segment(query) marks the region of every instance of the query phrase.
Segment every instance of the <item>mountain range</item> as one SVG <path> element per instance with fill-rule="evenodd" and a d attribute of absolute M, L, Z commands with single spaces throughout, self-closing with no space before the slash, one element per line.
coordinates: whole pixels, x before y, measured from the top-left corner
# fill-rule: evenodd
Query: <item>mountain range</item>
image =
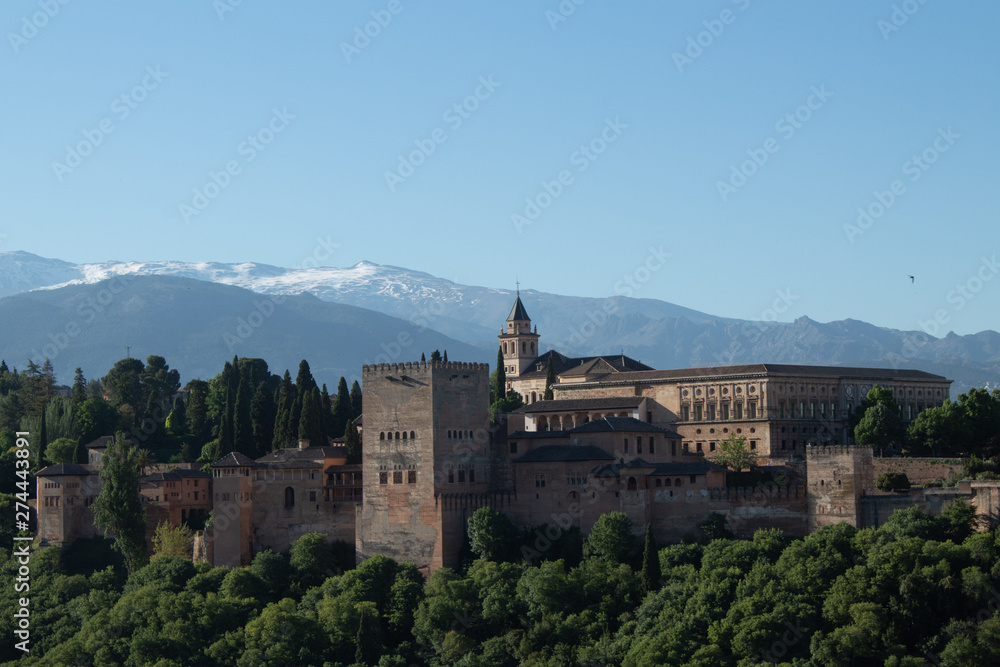
<path fill-rule="evenodd" d="M 361 364 L 381 360 L 415 360 L 435 349 L 448 350 L 449 359 L 495 363 L 498 333 L 515 298 L 512 290 L 463 285 L 417 271 L 363 261 L 349 268 L 324 267 L 292 269 L 254 263 L 117 262 L 75 264 L 19 251 L 0 253 L 0 357 L 22 368 L 25 358 L 51 357 L 61 381 L 68 381 L 77 365 L 90 377 L 102 374 L 131 347 L 134 355 L 160 354 L 186 378 L 214 376 L 232 355 L 264 357 L 276 372 L 296 368 L 300 358 L 307 358 L 320 381 L 334 384 L 339 376 L 358 378 Z M 934 338 L 918 331 L 899 331 L 851 319 L 821 324 L 804 316 L 790 323 L 767 323 L 715 316 L 654 299 L 573 297 L 526 290 L 520 295 L 541 337 L 539 346 L 572 355 L 624 353 L 657 369 L 762 362 L 918 368 L 954 379 L 953 393 L 1000 382 L 1000 334 L 994 331 Z"/>

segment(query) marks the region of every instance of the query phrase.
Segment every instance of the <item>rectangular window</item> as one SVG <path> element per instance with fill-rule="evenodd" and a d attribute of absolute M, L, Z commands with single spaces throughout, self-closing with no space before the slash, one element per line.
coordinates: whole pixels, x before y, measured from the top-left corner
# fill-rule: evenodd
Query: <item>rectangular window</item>
<path fill-rule="evenodd" d="M 676 457 L 677 453 L 677 441 L 671 441 L 671 455 Z"/>
<path fill-rule="evenodd" d="M 393 484 L 402 484 L 402 471 L 394 471 L 393 474 Z"/>
<path fill-rule="evenodd" d="M 743 419 L 743 403 L 735 403 L 735 419 Z"/>
<path fill-rule="evenodd" d="M 465 470 L 460 469 L 458 472 L 458 482 L 461 483 L 465 483 Z"/>
<path fill-rule="evenodd" d="M 709 443 L 709 451 L 714 452 L 716 449 L 716 441 L 715 443 L 714 441 Z"/>
<path fill-rule="evenodd" d="M 646 418 L 647 423 L 652 423 L 652 411 L 647 411 L 646 415 L 647 419 Z"/>
<path fill-rule="evenodd" d="M 509 444 L 510 453 L 512 454 L 516 454 L 518 449 L 516 441 L 511 441 Z"/>
<path fill-rule="evenodd" d="M 699 454 L 703 452 L 703 443 L 699 441 L 696 445 L 696 450 Z"/>
<path fill-rule="evenodd" d="M 782 399 L 782 401 L 779 401 L 779 417 L 784 419 L 785 415 L 785 403 Z"/>
<path fill-rule="evenodd" d="M 309 498 L 310 502 L 315 502 L 316 498 L 316 492 L 314 491 L 310 491 L 309 494 Z"/>
<path fill-rule="evenodd" d="M 702 411 L 702 406 L 700 405 L 696 405 L 695 408 L 695 420 L 697 421 L 701 421 L 702 419 L 703 412 Z"/>
<path fill-rule="evenodd" d="M 752 450 L 756 450 L 757 448 L 757 441 L 755 440 L 751 440 L 750 443 L 750 449 Z"/>
<path fill-rule="evenodd" d="M 826 403 L 821 401 L 820 406 L 820 415 L 821 419 L 825 419 L 826 417 Z"/>
<path fill-rule="evenodd" d="M 749 402 L 749 418 L 753 419 L 757 418 L 757 406 L 756 402 Z"/>
<path fill-rule="evenodd" d="M 804 403 L 805 402 L 800 401 L 799 404 L 799 417 L 802 418 L 805 416 Z"/>
<path fill-rule="evenodd" d="M 695 475 L 689 475 L 689 482 L 691 483 L 695 483 L 697 480 L 697 476 Z"/>
<path fill-rule="evenodd" d="M 470 468 L 469 473 L 469 483 L 475 483 L 475 473 L 474 468 Z"/>
<path fill-rule="evenodd" d="M 388 473 L 386 472 L 380 472 L 379 475 L 379 481 L 380 485 L 387 485 L 388 483 Z"/>
<path fill-rule="evenodd" d="M 416 483 L 417 474 L 415 470 L 408 470 L 407 473 L 407 483 L 412 484 Z"/>
<path fill-rule="evenodd" d="M 649 443 L 649 454 L 655 454 L 655 445 L 654 436 L 650 436 Z"/>
<path fill-rule="evenodd" d="M 682 418 L 681 416 L 682 421 L 689 421 L 690 417 L 689 408 L 689 406 L 684 405 L 686 406 L 682 406 Z"/>
<path fill-rule="evenodd" d="M 837 419 L 837 410 L 836 403 L 832 402 L 830 404 L 830 409 L 831 419 Z"/>
<path fill-rule="evenodd" d="M 545 488 L 545 474 L 535 474 L 535 488 Z"/>
<path fill-rule="evenodd" d="M 627 437 L 625 438 L 624 439 L 624 453 L 628 454 L 629 452 L 629 442 Z"/>
<path fill-rule="evenodd" d="M 721 407 L 722 415 L 722 420 L 728 420 L 730 417 L 730 408 L 729 403 L 723 403 Z"/>
<path fill-rule="evenodd" d="M 816 416 L 816 404 L 814 401 L 810 402 L 810 418 L 815 418 Z"/>
<path fill-rule="evenodd" d="M 448 482 L 450 483 L 454 483 L 454 470 L 449 468 L 448 473 Z"/>
<path fill-rule="evenodd" d="M 636 442 L 637 454 L 642 454 L 642 439 L 641 435 L 636 437 Z"/>

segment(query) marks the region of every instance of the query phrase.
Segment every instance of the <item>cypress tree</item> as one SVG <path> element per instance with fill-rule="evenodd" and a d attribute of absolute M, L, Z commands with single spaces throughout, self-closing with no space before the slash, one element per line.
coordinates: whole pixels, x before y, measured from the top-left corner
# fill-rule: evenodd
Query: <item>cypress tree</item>
<path fill-rule="evenodd" d="M 220 453 L 224 455 L 234 450 L 234 433 L 232 416 L 234 409 L 235 401 L 231 387 L 226 387 L 226 398 L 220 423 L 218 440 Z"/>
<path fill-rule="evenodd" d="M 496 368 L 494 385 L 492 389 L 494 403 L 506 397 L 506 378 L 504 361 L 502 347 L 498 346 L 497 363 Z"/>
<path fill-rule="evenodd" d="M 443 360 L 444 362 L 448 362 L 448 358 L 447 351 L 445 348 L 443 355 Z"/>
<path fill-rule="evenodd" d="M 422 351 L 420 361 L 422 362 L 426 362 L 426 358 L 424 353 Z"/>
<path fill-rule="evenodd" d="M 647 594 L 659 590 L 662 577 L 658 552 L 655 540 L 652 533 L 651 524 L 647 526 L 643 556 L 642 573 L 642 581 L 643 591 Z"/>
<path fill-rule="evenodd" d="M 94 524 L 115 540 L 114 547 L 124 555 L 127 571 L 131 574 L 146 563 L 146 513 L 140 497 L 140 470 L 137 450 L 132 446 L 124 432 L 119 432 L 104 454 L 100 475 L 101 490 L 93 504 Z"/>
<path fill-rule="evenodd" d="M 349 391 L 345 378 L 342 376 L 339 381 L 337 395 L 334 401 L 333 411 L 334 415 L 334 433 L 344 433 L 348 423 L 354 418 Z"/>
<path fill-rule="evenodd" d="M 47 422 L 45 411 L 44 409 L 39 417 L 40 421 L 40 432 L 38 450 L 36 455 L 35 468 L 36 471 L 40 469 L 46 465 L 46 460 L 44 456 L 44 452 L 48 445 Z"/>
<path fill-rule="evenodd" d="M 323 383 L 320 395 L 321 412 L 324 429 L 329 437 L 337 437 L 337 431 L 335 427 L 335 422 L 331 400 L 326 384 Z"/>
<path fill-rule="evenodd" d="M 320 401 L 319 390 L 315 387 L 304 397 L 298 429 L 298 439 L 308 439 L 313 446 L 323 446 L 327 444 Z"/>
<path fill-rule="evenodd" d="M 254 458 L 262 456 L 271 451 L 275 428 L 276 410 L 273 397 L 265 381 L 261 381 L 258 385 L 251 403 L 250 411 Z"/>
<path fill-rule="evenodd" d="M 272 442 L 272 449 L 284 448 L 290 440 L 290 421 L 292 405 L 295 395 L 295 389 L 290 377 L 290 372 L 286 369 L 279 387 L 276 410 L 276 417 Z"/>
<path fill-rule="evenodd" d="M 352 420 L 347 426 L 344 434 L 345 440 L 345 446 L 347 450 L 347 464 L 353 464 L 360 463 L 362 456 L 362 440 L 357 428 Z"/>
<path fill-rule="evenodd" d="M 553 400 L 553 393 L 552 386 L 555 381 L 555 376 L 552 361 L 552 355 L 550 355 L 547 362 L 545 389 L 543 396 L 543 400 Z"/>
<path fill-rule="evenodd" d="M 74 373 L 74 379 L 71 396 L 74 413 L 87 398 L 87 384 L 81 368 L 77 367 Z M 0 370 L 1 375 L 3 370 Z"/>
<path fill-rule="evenodd" d="M 237 389 L 234 410 L 234 427 L 233 432 L 234 450 L 253 458 L 255 449 L 253 438 L 251 418 L 250 394 L 251 388 L 241 379 Z"/>
<path fill-rule="evenodd" d="M 351 386 L 350 395 L 352 410 L 352 419 L 355 420 L 362 415 L 363 405 L 363 397 L 361 388 L 356 379 Z"/>

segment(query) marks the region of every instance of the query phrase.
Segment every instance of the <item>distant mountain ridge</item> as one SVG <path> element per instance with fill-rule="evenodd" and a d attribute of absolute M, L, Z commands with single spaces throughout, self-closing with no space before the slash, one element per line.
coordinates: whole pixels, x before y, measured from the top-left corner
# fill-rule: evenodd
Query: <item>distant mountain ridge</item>
<path fill-rule="evenodd" d="M 623 352 L 657 369 L 762 362 L 919 368 L 955 379 L 955 393 L 970 387 L 1000 384 L 1000 334 L 991 330 L 961 337 L 952 333 L 939 340 L 919 332 L 888 329 L 852 319 L 820 324 L 804 316 L 791 323 L 765 323 L 719 317 L 654 299 L 570 297 L 524 289 L 521 296 L 539 332 L 542 350 L 553 348 L 570 355 L 615 354 Z M 22 252 L 0 253 L 0 296 L 54 293 L 87 288 L 115 276 L 171 277 L 240 288 L 265 295 L 312 295 L 314 303 L 342 304 L 366 310 L 357 316 L 371 332 L 379 327 L 377 313 L 403 319 L 409 331 L 455 340 L 448 345 L 452 359 L 495 362 L 498 332 L 514 299 L 513 290 L 461 285 L 426 273 L 364 261 L 348 268 L 289 269 L 256 263 L 112 262 L 79 265 Z M 185 324 L 192 333 L 219 323 L 185 316 Z M 358 374 L 363 358 L 343 359 L 343 368 Z M 458 341 L 472 346 L 464 358 L 453 351 Z M 7 327 L 0 329 L 0 350 L 7 350 Z M 306 343 L 288 332 L 287 346 Z M 310 333 L 310 344 L 321 345 L 319 333 Z M 195 304 L 189 304 L 193 314 L 204 311 Z M 310 350 L 303 349 L 296 354 L 309 359 Z M 139 342 L 144 334 L 137 330 L 132 334 Z"/>

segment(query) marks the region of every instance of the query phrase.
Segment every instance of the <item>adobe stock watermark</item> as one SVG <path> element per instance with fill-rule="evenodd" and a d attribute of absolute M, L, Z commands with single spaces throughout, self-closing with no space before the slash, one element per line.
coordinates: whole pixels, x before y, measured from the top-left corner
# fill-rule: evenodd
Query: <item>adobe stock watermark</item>
<path fill-rule="evenodd" d="M 354 27 L 353 38 L 350 43 L 342 41 L 339 46 L 348 64 L 352 62 L 352 58 L 358 55 L 371 44 L 372 40 L 378 37 L 392 22 L 394 17 L 400 14 L 404 8 L 400 0 L 390 0 L 384 9 L 369 12 L 373 20 Z"/>
<path fill-rule="evenodd" d="M 227 14 L 234 12 L 237 8 L 243 4 L 243 0 L 213 0 L 213 7 L 219 20 L 224 21 Z"/>
<path fill-rule="evenodd" d="M 560 171 L 552 181 L 541 180 L 541 189 L 533 196 L 525 197 L 525 207 L 521 212 L 511 214 L 511 221 L 518 233 L 522 233 L 524 228 L 534 223 L 551 204 L 562 195 L 566 188 L 574 182 L 575 178 L 569 169 Z M 597 136 L 571 153 L 569 157 L 570 165 L 576 167 L 577 173 L 583 173 L 606 152 L 609 145 L 617 141 L 628 125 L 621 122 L 617 115 L 614 119 L 605 118 L 605 125 Z"/>
<path fill-rule="evenodd" d="M 874 190 L 873 199 L 867 206 L 857 208 L 858 215 L 854 223 L 844 223 L 843 229 L 849 243 L 853 244 L 857 238 L 863 235 L 893 206 L 895 202 L 907 192 L 906 183 L 901 179 L 896 179 L 891 182 L 886 190 Z M 961 136 L 955 133 L 949 125 L 948 129 L 938 127 L 936 139 L 918 154 L 914 155 L 902 165 L 901 170 L 910 182 L 917 182 L 938 160 L 942 154 L 950 150 Z"/>
<path fill-rule="evenodd" d="M 31 353 L 31 358 L 40 364 L 46 359 L 53 361 L 58 357 L 60 353 L 68 348 L 71 342 L 85 331 L 87 325 L 91 324 L 110 307 L 120 294 L 126 290 L 134 276 L 126 274 L 118 274 L 109 279 L 95 291 L 87 295 L 77 307 L 76 312 L 77 317 L 68 321 L 61 330 L 47 333 L 48 341 L 43 344 L 40 350 L 33 347 Z"/>
<path fill-rule="evenodd" d="M 40 30 L 46 27 L 53 18 L 61 12 L 61 7 L 69 4 L 70 0 L 38 0 L 37 4 L 40 11 L 22 17 L 20 29 L 16 32 L 9 31 L 7 36 L 13 50 L 17 54 L 23 46 L 27 45 L 29 41 L 38 35 Z"/>
<path fill-rule="evenodd" d="M 760 148 L 751 148 L 746 151 L 748 158 L 738 165 L 731 165 L 731 173 L 726 181 L 720 180 L 716 182 L 716 187 L 723 202 L 727 202 L 730 196 L 746 185 L 751 177 L 768 162 L 769 158 L 780 150 L 781 142 L 772 136 L 765 140 Z M 818 87 L 813 85 L 804 103 L 778 119 L 773 128 L 779 133 L 783 141 L 788 141 L 812 118 L 814 113 L 823 107 L 834 94 L 827 90 L 826 83 Z"/>
<path fill-rule="evenodd" d="M 967 280 L 958 284 L 946 294 L 945 301 L 952 306 L 951 311 L 961 311 L 1000 271 L 1000 264 L 995 253 L 990 257 L 981 256 L 981 262 L 979 266 Z M 918 320 L 918 325 L 922 331 L 932 336 L 938 336 L 942 326 L 946 325 L 952 317 L 949 309 L 942 308 L 936 310 L 932 318 L 925 320 Z"/>
<path fill-rule="evenodd" d="M 735 22 L 738 15 L 732 10 L 727 8 L 721 11 L 718 18 L 704 20 L 702 24 L 705 29 L 687 38 L 687 46 L 683 52 L 674 51 L 672 57 L 675 65 L 681 74 L 687 66 L 691 65 L 724 33 L 726 26 L 731 25 Z M 741 11 L 745 11 L 751 5 L 751 0 L 731 0 Z"/>
<path fill-rule="evenodd" d="M 99 121 L 94 129 L 86 128 L 82 131 L 83 139 L 72 145 L 66 144 L 63 162 L 53 161 L 51 167 L 60 184 L 66 176 L 81 166 L 85 158 L 92 154 L 97 147 L 102 144 L 106 137 L 116 130 L 115 117 L 120 122 L 126 120 L 148 96 L 152 91 L 157 89 L 170 74 L 161 71 L 160 66 L 146 66 L 145 74 L 139 83 L 113 100 L 110 105 L 110 110 L 114 117 L 109 116 Z"/>
<path fill-rule="evenodd" d="M 768 323 L 776 322 L 781 314 L 785 314 L 800 297 L 791 292 L 791 288 L 775 290 L 775 298 L 770 306 L 761 311 L 759 317 L 743 322 L 741 333 L 754 345 L 768 328 Z M 730 364 L 739 356 L 748 351 L 739 339 L 734 338 L 730 342 L 729 346 L 723 353 L 712 353 L 715 360 L 721 364 Z"/>
<path fill-rule="evenodd" d="M 384 177 L 390 192 L 395 192 L 396 188 L 415 173 L 437 149 L 439 145 L 445 143 L 450 136 L 443 128 L 439 127 L 431 131 L 426 138 L 414 140 L 415 149 L 404 155 L 398 155 L 398 162 L 395 171 L 385 170 Z M 489 99 L 502 84 L 494 80 L 492 75 L 480 76 L 473 92 L 449 107 L 442 115 L 442 120 L 454 131 L 458 130 L 467 119 L 471 118 L 471 114 L 478 110 L 481 103 Z"/>
<path fill-rule="evenodd" d="M 914 15 L 919 11 L 922 6 L 926 4 L 928 0 L 904 0 L 902 3 L 892 5 L 892 11 L 888 19 L 879 19 L 876 24 L 882 36 L 884 41 L 888 41 L 891 34 L 900 30 L 909 20 Z"/>
<path fill-rule="evenodd" d="M 280 134 L 286 130 L 290 123 L 296 116 L 288 112 L 287 107 L 280 110 L 273 108 L 271 118 L 259 129 L 254 133 L 249 135 L 235 147 L 237 154 L 243 158 L 242 163 L 239 159 L 228 160 L 220 171 L 209 170 L 208 179 L 203 186 L 194 188 L 191 203 L 183 202 L 178 205 L 179 213 L 184 222 L 190 224 L 191 220 L 199 215 L 226 189 L 230 186 L 234 177 L 242 173 L 244 166 L 253 162 L 275 139 Z"/>
<path fill-rule="evenodd" d="M 560 24 L 566 22 L 576 11 L 578 7 L 584 4 L 587 0 L 561 0 L 554 10 L 550 9 L 546 10 L 545 17 L 552 31 L 556 31 Z"/>

